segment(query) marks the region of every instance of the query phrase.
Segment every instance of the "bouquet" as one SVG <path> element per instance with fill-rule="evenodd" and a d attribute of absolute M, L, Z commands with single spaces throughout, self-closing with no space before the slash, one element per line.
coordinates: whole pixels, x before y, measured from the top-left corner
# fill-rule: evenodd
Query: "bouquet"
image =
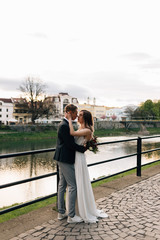
<path fill-rule="evenodd" d="M 92 136 L 94 137 L 89 141 L 87 142 L 87 146 L 89 150 L 96 154 L 99 150 L 98 151 L 97 141 L 97 137 L 96 136 Z"/>

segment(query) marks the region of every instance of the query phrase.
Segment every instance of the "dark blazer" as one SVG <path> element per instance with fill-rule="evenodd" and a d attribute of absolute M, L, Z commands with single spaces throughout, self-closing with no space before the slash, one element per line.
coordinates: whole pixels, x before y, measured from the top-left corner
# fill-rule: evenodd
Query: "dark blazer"
<path fill-rule="evenodd" d="M 75 162 L 75 151 L 77 151 L 82 152 L 82 153 L 86 151 L 86 147 L 85 147 L 81 145 L 76 144 L 74 140 L 74 137 L 70 135 L 70 133 L 69 124 L 67 120 L 63 119 L 63 120 L 60 124 L 58 130 L 58 136 L 56 150 L 54 155 L 54 159 L 58 161 L 67 163 L 72 164 L 76 163 Z"/>

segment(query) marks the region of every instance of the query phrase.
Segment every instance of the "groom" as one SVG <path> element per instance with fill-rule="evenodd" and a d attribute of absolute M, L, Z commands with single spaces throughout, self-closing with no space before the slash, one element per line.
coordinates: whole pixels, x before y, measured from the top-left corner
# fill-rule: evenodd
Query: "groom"
<path fill-rule="evenodd" d="M 84 152 L 88 149 L 87 148 L 81 145 L 76 144 L 74 140 L 74 137 L 70 135 L 69 123 L 67 117 L 67 115 L 68 111 L 71 115 L 72 120 L 76 120 L 78 111 L 76 106 L 72 104 L 70 104 L 65 107 L 65 116 L 61 123 L 60 124 L 58 130 L 58 136 L 56 149 L 54 157 L 55 161 L 56 160 L 59 167 L 59 176 L 60 178 L 58 188 L 58 219 L 61 220 L 67 217 L 66 213 L 65 212 L 64 199 L 64 195 L 66 191 L 66 187 L 68 187 L 68 196 L 69 202 L 68 217 L 67 222 L 70 223 L 76 223 L 84 221 L 80 218 L 81 217 L 75 215 L 75 205 L 77 193 L 77 190 L 75 176 L 75 171 L 74 167 L 75 159 L 75 151 Z"/>

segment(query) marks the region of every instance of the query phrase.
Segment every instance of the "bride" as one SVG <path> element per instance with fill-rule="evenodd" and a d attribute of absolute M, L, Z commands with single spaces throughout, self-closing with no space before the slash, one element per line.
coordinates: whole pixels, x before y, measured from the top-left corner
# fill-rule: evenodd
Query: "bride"
<path fill-rule="evenodd" d="M 78 215 L 87 223 L 94 223 L 98 221 L 98 217 L 104 218 L 108 217 L 108 215 L 102 211 L 97 209 L 96 206 L 92 188 L 90 181 L 89 173 L 88 171 L 85 154 L 84 153 L 76 152 L 75 159 L 75 172 L 77 188 L 77 206 L 78 204 L 77 215 Z M 92 138 L 94 129 L 93 128 L 93 120 L 92 116 L 90 112 L 86 110 L 81 110 L 78 117 L 78 121 L 80 125 L 79 129 L 75 132 L 72 124 L 72 120 L 70 114 L 68 113 L 69 124 L 70 130 L 70 134 L 75 137 L 75 140 L 77 144 L 84 144 Z"/>

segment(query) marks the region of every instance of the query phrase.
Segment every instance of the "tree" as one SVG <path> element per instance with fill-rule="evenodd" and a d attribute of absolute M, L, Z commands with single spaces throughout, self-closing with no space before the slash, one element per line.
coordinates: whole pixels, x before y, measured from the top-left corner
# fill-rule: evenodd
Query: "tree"
<path fill-rule="evenodd" d="M 143 119 L 153 119 L 155 118 L 154 107 L 154 102 L 153 104 L 152 100 L 148 99 L 150 100 L 147 100 L 141 105 L 140 110 L 141 110 Z"/>
<path fill-rule="evenodd" d="M 158 100 L 154 105 L 154 106 L 153 110 L 157 119 L 160 119 L 160 100 Z"/>
<path fill-rule="evenodd" d="M 40 100 L 45 91 L 46 85 L 39 79 L 28 77 L 27 77 L 21 85 L 20 84 L 19 90 L 24 93 L 28 102 L 28 110 L 30 114 L 31 112 L 31 119 L 32 123 L 35 123 L 35 120 L 41 116 L 42 116 L 44 112 L 43 109 L 43 105 L 42 100 Z"/>
<path fill-rule="evenodd" d="M 152 119 L 160 119 L 160 101 L 154 102 L 151 100 L 149 99 L 147 100 L 141 104 L 141 106 L 136 109 L 133 114 L 133 117 L 136 119 L 143 119 L 143 120 L 147 119 L 151 120 Z"/>
<path fill-rule="evenodd" d="M 56 112 L 56 106 L 53 104 L 49 102 L 46 102 L 44 99 L 43 104 L 43 116 L 45 116 L 48 120 L 49 118 L 49 117 L 54 115 Z"/>
<path fill-rule="evenodd" d="M 132 116 L 132 119 L 134 119 L 138 120 L 143 119 L 142 115 L 142 111 L 139 106 L 134 112 Z"/>
<path fill-rule="evenodd" d="M 125 109 L 124 114 L 125 112 L 127 118 L 128 116 L 131 120 L 133 118 L 135 110 L 135 107 L 131 106 L 129 106 Z"/>

